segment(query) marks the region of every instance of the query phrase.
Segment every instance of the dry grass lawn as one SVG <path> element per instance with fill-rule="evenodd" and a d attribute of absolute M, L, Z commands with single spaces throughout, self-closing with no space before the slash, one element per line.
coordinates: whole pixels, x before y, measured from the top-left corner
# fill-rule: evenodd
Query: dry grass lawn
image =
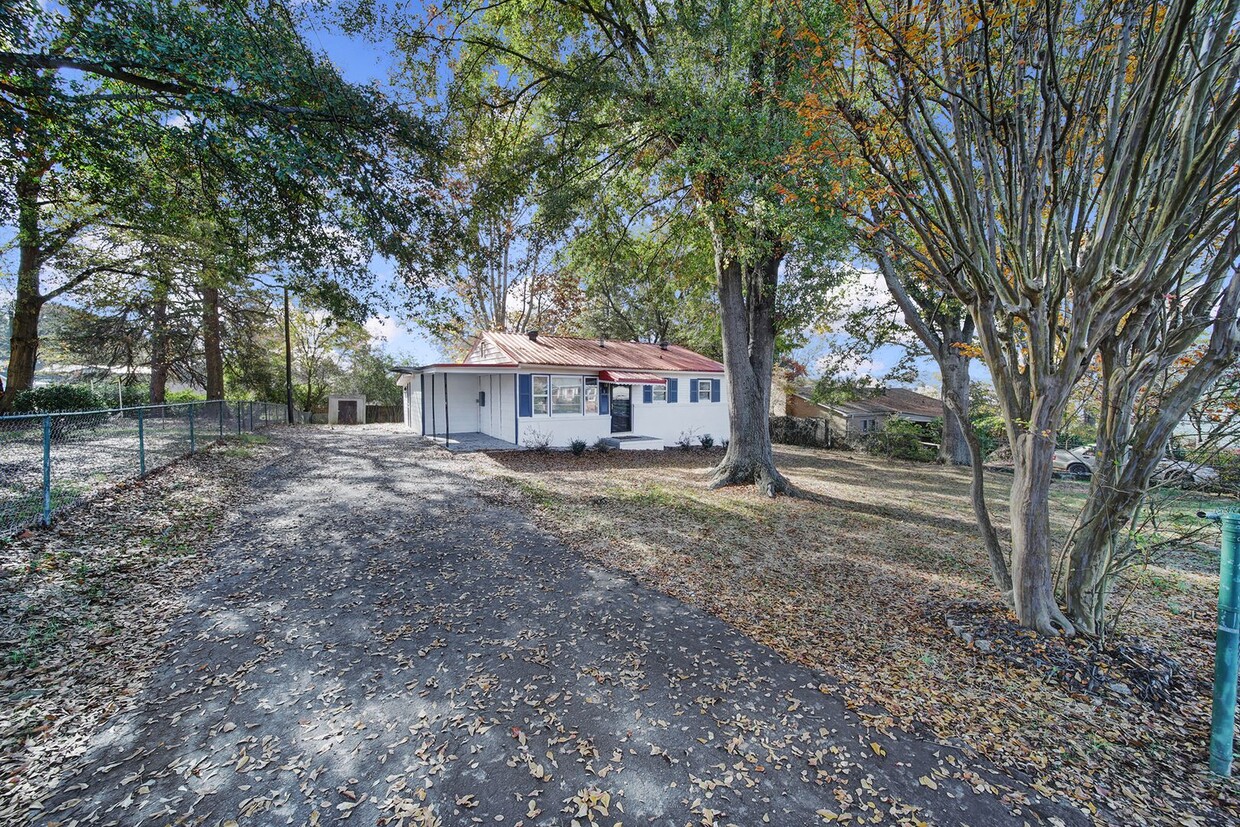
<path fill-rule="evenodd" d="M 703 475 L 719 454 L 674 451 L 590 453 L 578 459 L 566 453 L 512 453 L 463 457 L 499 496 L 529 506 L 542 524 L 591 557 L 711 612 L 796 661 L 815 666 L 843 682 L 840 691 L 871 710 L 875 726 L 913 727 L 941 741 L 967 747 L 1087 809 L 1101 823 L 1223 824 L 1240 818 L 1240 797 L 1236 783 L 1215 781 L 1206 771 L 1218 556 L 1191 549 L 1136 574 L 1120 631 L 1163 650 L 1184 666 L 1175 701 L 1158 707 L 1135 697 L 1077 692 L 1045 669 L 1017 666 L 999 656 L 1004 640 L 989 654 L 952 634 L 943 612 L 963 601 L 995 601 L 967 496 L 968 472 L 844 453 L 780 447 L 776 461 L 797 485 L 819 496 L 818 501 L 768 500 L 747 489 L 707 492 Z M 1086 486 L 1065 481 L 1056 485 L 1055 531 L 1066 536 Z M 1007 479 L 995 473 L 987 479 L 999 528 L 1005 529 Z"/>

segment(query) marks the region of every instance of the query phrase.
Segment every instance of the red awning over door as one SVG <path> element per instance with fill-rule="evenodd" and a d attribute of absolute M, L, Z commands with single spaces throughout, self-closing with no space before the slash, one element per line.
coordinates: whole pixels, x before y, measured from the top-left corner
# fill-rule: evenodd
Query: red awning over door
<path fill-rule="evenodd" d="M 602 370 L 599 374 L 600 381 L 616 384 L 666 384 L 666 379 L 653 374 L 640 372 Z"/>

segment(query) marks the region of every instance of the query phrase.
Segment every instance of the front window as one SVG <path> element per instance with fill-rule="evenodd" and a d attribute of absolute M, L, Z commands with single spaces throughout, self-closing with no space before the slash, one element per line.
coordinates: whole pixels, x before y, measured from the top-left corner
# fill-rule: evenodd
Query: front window
<path fill-rule="evenodd" d="M 581 414 L 583 409 L 583 383 L 581 377 L 563 377 L 555 376 L 551 378 L 552 415 L 562 415 Z"/>
<path fill-rule="evenodd" d="M 532 392 L 533 404 L 532 411 L 534 415 L 547 415 L 549 411 L 548 390 L 549 392 L 549 377 L 545 375 L 534 375 L 532 378 Z"/>
<path fill-rule="evenodd" d="M 712 383 L 710 379 L 698 379 L 698 395 L 699 401 L 713 401 L 712 387 Z"/>
<path fill-rule="evenodd" d="M 584 401 L 586 414 L 598 414 L 599 410 L 599 387 L 598 380 L 593 378 L 585 378 L 585 396 Z"/>
<path fill-rule="evenodd" d="M 652 402 L 667 402 L 667 389 L 666 385 L 652 385 Z"/>

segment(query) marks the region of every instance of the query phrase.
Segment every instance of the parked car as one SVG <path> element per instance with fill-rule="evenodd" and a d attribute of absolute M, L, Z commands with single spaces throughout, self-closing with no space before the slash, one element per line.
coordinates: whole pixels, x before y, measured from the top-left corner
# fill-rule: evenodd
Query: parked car
<path fill-rule="evenodd" d="M 1189 485 L 1207 484 L 1218 480 L 1220 475 L 1215 468 L 1202 464 L 1176 458 L 1169 449 L 1164 459 L 1160 461 L 1152 477 L 1153 481 L 1170 484 Z M 1073 450 L 1092 467 L 1095 460 L 1095 447 L 1091 444 Z"/>
<path fill-rule="evenodd" d="M 1194 485 L 1210 483 L 1219 479 L 1219 471 L 1209 466 L 1180 459 L 1169 457 L 1160 462 L 1154 474 L 1154 479 L 1161 482 L 1180 485 Z"/>
<path fill-rule="evenodd" d="M 1053 467 L 1055 471 L 1078 475 L 1091 475 L 1093 470 L 1092 459 L 1079 449 L 1056 449 L 1053 459 Z"/>

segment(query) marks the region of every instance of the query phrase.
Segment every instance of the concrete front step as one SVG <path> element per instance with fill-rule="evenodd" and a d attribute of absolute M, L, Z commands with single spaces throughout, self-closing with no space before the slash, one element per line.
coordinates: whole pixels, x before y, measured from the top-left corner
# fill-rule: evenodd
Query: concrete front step
<path fill-rule="evenodd" d="M 623 450 L 662 450 L 665 446 L 660 438 L 637 435 L 624 435 L 622 436 L 613 436 L 603 440 L 613 448 Z"/>

